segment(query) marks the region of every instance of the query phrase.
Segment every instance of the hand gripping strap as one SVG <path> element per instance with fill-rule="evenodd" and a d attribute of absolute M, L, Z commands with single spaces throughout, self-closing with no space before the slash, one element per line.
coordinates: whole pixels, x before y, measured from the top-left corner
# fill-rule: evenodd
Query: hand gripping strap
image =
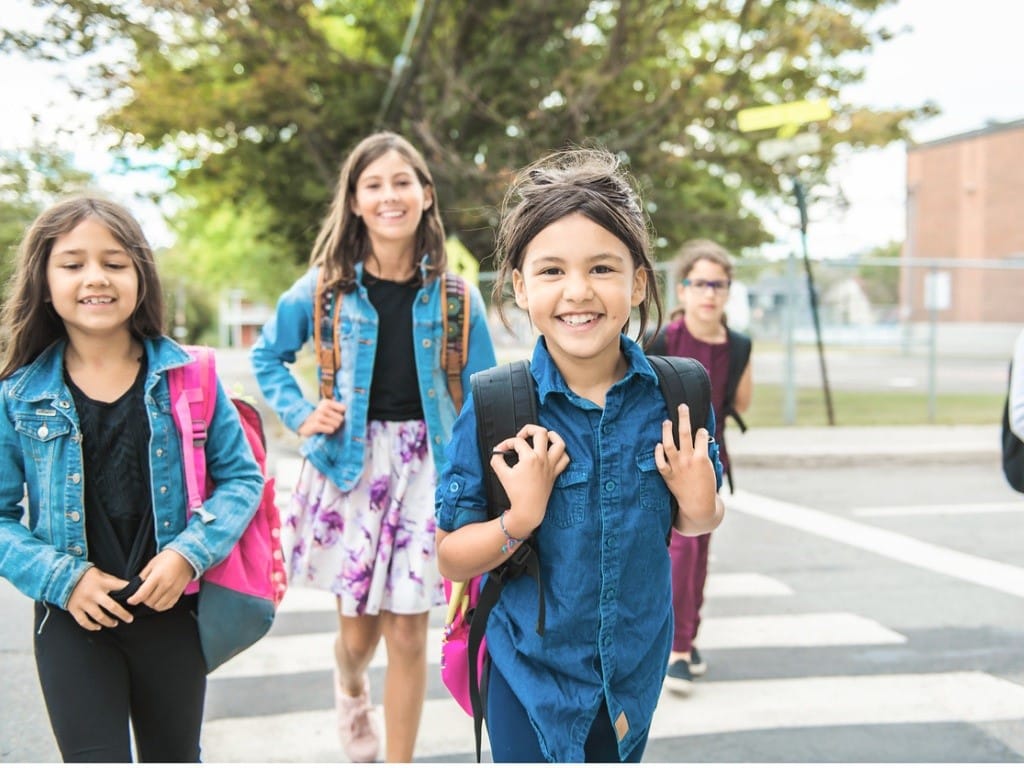
<path fill-rule="evenodd" d="M 182 455 L 188 498 L 188 508 L 190 512 L 201 508 L 206 494 L 206 468 L 205 445 L 209 426 L 213 417 L 217 393 L 215 362 L 211 348 L 199 346 L 186 346 L 185 350 L 195 359 L 186 365 L 168 370 L 168 382 L 172 414 L 181 436 Z"/>

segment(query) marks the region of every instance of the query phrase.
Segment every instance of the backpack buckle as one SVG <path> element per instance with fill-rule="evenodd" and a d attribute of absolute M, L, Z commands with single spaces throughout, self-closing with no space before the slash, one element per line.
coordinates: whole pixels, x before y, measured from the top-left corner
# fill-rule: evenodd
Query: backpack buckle
<path fill-rule="evenodd" d="M 196 447 L 204 447 L 207 439 L 207 426 L 205 421 L 199 420 L 192 420 L 193 444 Z"/>

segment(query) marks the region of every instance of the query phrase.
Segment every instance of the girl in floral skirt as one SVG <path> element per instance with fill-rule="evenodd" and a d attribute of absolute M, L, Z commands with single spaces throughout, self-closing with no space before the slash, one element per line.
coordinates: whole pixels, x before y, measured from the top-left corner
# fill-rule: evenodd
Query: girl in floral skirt
<path fill-rule="evenodd" d="M 458 407 L 441 359 L 449 341 L 444 334 L 446 264 L 444 232 L 431 175 L 421 154 L 401 136 L 385 132 L 371 135 L 358 144 L 342 165 L 335 195 L 312 252 L 311 268 L 280 297 L 274 316 L 267 322 L 252 352 L 252 363 L 263 395 L 288 427 L 306 439 L 302 447 L 304 461 L 287 521 L 295 542 L 290 558 L 291 584 L 325 589 L 338 597 L 339 631 L 335 644 L 335 693 L 340 741 L 352 762 L 372 762 L 379 756 L 379 736 L 373 719 L 367 670 L 382 635 L 389 655 L 383 693 L 387 763 L 411 762 L 426 689 L 426 643 L 429 609 L 444 602 L 435 556 L 433 503 L 436 480 Z M 469 393 L 469 375 L 496 364 L 482 297 L 475 286 L 467 285 L 465 295 L 468 330 L 461 352 L 465 363 L 454 385 Z M 291 368 L 302 345 L 317 334 L 321 395 L 317 403 L 308 402 Z"/>

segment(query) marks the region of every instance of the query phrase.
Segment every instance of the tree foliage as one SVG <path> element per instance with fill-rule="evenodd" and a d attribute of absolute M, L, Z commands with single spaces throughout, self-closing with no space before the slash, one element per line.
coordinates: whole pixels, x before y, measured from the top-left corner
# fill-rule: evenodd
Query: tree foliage
<path fill-rule="evenodd" d="M 36 145 L 24 150 L 0 152 L 0 290 L 0 298 L 5 297 L 8 280 L 13 272 L 18 247 L 28 227 L 44 207 L 67 195 L 86 190 L 92 179 L 91 175 L 75 169 L 69 155 L 46 145 Z"/>
<path fill-rule="evenodd" d="M 808 99 L 828 99 L 837 116 L 812 128 L 822 136 L 822 150 L 800 169 L 812 181 L 823 178 L 837 145 L 878 146 L 904 137 L 910 123 L 934 111 L 930 106 L 877 112 L 842 102 L 842 88 L 862 77 L 857 58 L 890 34 L 872 27 L 872 13 L 893 0 L 464 0 L 399 0 L 391 4 L 362 0 L 67 0 L 35 0 L 50 16 L 42 34 L 4 33 L 0 45 L 51 58 L 87 57 L 95 62 L 85 88 L 114 100 L 105 122 L 126 144 L 174 151 L 176 191 L 197 201 L 190 218 L 259 211 L 243 224 L 248 238 L 273 242 L 283 273 L 305 262 L 347 150 L 370 131 L 383 126 L 406 134 L 424 153 L 436 177 L 445 224 L 487 265 L 501 201 L 511 173 L 544 153 L 567 145 L 598 144 L 621 154 L 640 183 L 665 258 L 686 238 L 716 238 L 735 252 L 768 239 L 761 223 L 743 204 L 745 195 L 778 194 L 778 174 L 755 156 L 758 135 L 739 133 L 735 114 L 743 108 Z"/>

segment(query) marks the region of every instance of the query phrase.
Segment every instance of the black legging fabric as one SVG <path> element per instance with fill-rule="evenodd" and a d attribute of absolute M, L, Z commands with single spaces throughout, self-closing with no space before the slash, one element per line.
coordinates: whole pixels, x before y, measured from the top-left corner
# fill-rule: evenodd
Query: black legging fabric
<path fill-rule="evenodd" d="M 80 627 L 69 612 L 37 602 L 35 606 L 34 647 L 38 673 L 53 732 L 64 762 L 131 762 L 130 718 L 140 762 L 199 762 L 201 728 L 206 686 L 206 674 L 194 615 L 195 597 L 183 597 L 175 607 L 165 612 L 136 617 L 133 623 L 93 632 Z"/>

